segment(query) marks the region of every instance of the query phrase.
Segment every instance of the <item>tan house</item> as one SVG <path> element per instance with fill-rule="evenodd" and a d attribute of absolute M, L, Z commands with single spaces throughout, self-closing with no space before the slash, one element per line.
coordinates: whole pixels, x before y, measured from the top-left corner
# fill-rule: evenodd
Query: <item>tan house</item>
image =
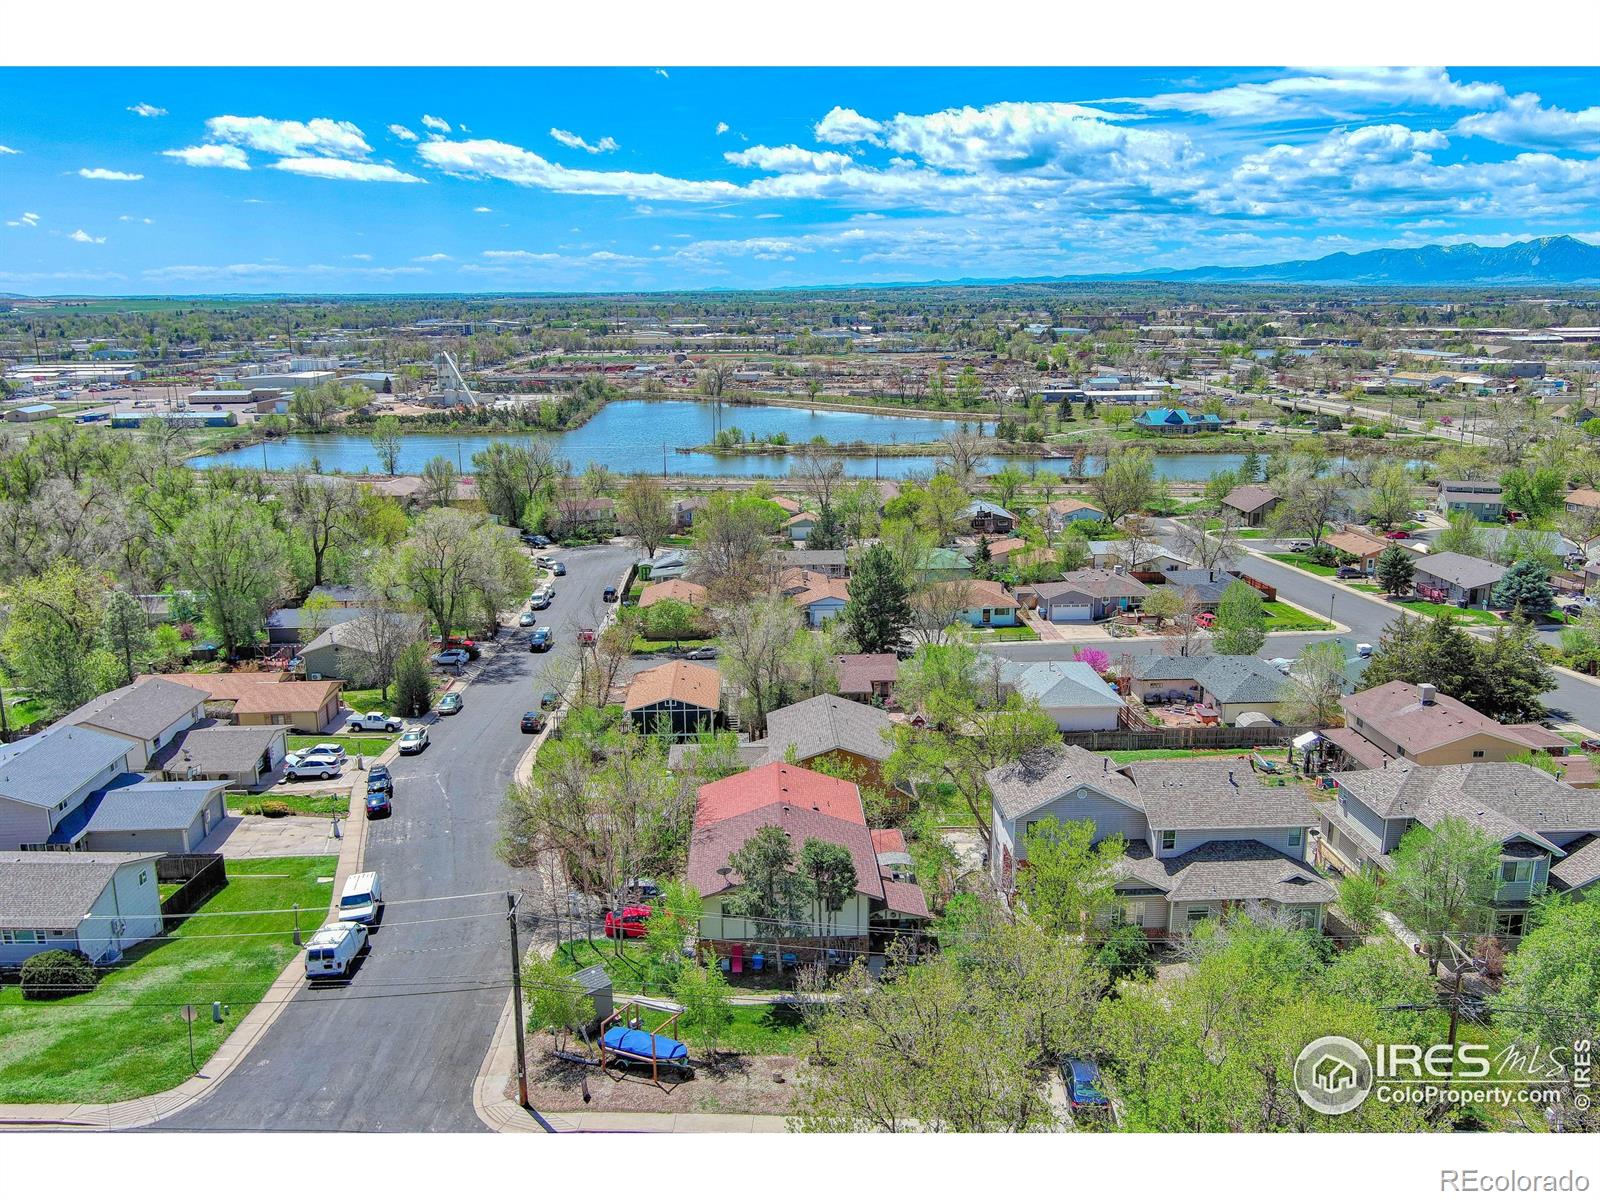
<path fill-rule="evenodd" d="M 622 707 L 633 726 L 643 732 L 664 734 L 675 741 L 688 740 L 702 730 L 715 728 L 718 723 L 721 694 L 721 678 L 717 669 L 691 662 L 676 661 L 639 672 L 628 684 Z"/>
<path fill-rule="evenodd" d="M 205 707 L 212 716 L 229 716 L 234 724 L 243 726 L 282 725 L 306 733 L 320 733 L 336 721 L 340 711 L 341 680 L 293 681 L 280 672 L 256 672 L 252 673 L 167 674 L 156 677 L 205 691 L 210 696 Z"/>
<path fill-rule="evenodd" d="M 1375 572 L 1377 559 L 1387 547 L 1393 543 L 1374 537 L 1351 528 L 1325 536 L 1324 541 L 1333 548 L 1354 557 L 1363 573 L 1370 576 Z"/>
<path fill-rule="evenodd" d="M 1256 528 L 1264 525 L 1281 499 L 1280 495 L 1271 488 L 1252 484 L 1235 487 L 1223 500 L 1223 506 L 1234 511 L 1245 525 Z"/>
<path fill-rule="evenodd" d="M 1428 767 L 1480 762 L 1505 762 L 1515 755 L 1538 749 L 1561 754 L 1569 743 L 1538 725 L 1507 725 L 1497 722 L 1429 685 L 1394 681 L 1344 698 L 1345 728 L 1318 731 L 1332 749 L 1326 751 L 1337 765 L 1334 769 L 1357 768 L 1381 769 L 1402 758 Z"/>

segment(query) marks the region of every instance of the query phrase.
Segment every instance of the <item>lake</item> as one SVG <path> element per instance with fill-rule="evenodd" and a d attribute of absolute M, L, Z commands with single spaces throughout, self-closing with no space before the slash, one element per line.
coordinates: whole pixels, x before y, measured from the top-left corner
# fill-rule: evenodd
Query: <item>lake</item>
<path fill-rule="evenodd" d="M 570 460 L 577 472 L 596 462 L 618 473 L 644 472 L 707 477 L 784 477 L 790 472 L 788 455 L 718 455 L 680 451 L 676 448 L 710 443 L 714 435 L 712 406 L 704 402 L 627 400 L 606 404 L 595 417 L 577 430 L 540 436 L 548 440 L 557 458 Z M 921 443 L 938 441 L 971 421 L 803 409 L 778 406 L 724 406 L 722 423 L 756 439 L 781 432 L 793 443 L 804 443 L 819 435 L 830 442 Z M 377 454 L 365 434 L 295 435 L 190 461 L 195 467 L 238 466 L 284 471 L 315 464 L 322 473 L 381 474 Z M 398 466 L 399 474 L 418 474 L 430 458 L 442 455 L 458 462 L 464 473 L 472 473 L 471 456 L 495 440 L 518 440 L 523 434 L 407 433 Z M 1160 477 L 1181 481 L 1205 480 L 1219 470 L 1238 468 L 1244 454 L 1157 453 L 1156 466 Z M 934 472 L 936 456 L 844 457 L 847 476 L 893 478 Z M 1070 458 L 985 458 L 982 469 L 992 473 L 1008 462 L 1064 474 L 1071 470 Z M 1090 455 L 1083 466 L 1086 474 L 1099 473 L 1101 460 Z"/>

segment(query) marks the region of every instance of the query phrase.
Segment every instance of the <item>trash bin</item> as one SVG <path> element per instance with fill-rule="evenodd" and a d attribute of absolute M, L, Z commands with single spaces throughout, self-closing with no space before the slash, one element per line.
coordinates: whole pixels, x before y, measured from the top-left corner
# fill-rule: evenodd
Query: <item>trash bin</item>
<path fill-rule="evenodd" d="M 763 952 L 755 952 L 751 957 L 751 967 L 754 972 L 759 972 L 763 970 L 765 960 Z"/>

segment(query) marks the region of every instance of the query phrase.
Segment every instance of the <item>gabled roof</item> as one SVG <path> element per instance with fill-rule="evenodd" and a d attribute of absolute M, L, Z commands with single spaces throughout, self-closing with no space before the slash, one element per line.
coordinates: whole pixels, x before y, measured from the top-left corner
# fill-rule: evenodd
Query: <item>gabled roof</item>
<path fill-rule="evenodd" d="M 965 583 L 965 609 L 990 608 L 1016 608 L 1018 604 L 1017 599 L 996 582 L 988 580 L 973 580 Z"/>
<path fill-rule="evenodd" d="M 140 741 L 152 739 L 210 698 L 205 691 L 159 678 L 146 678 L 101 695 L 67 714 L 61 721 L 73 725 L 85 725 Z"/>
<path fill-rule="evenodd" d="M 1006 819 L 1020 818 L 1079 788 L 1088 788 L 1135 811 L 1144 812 L 1138 789 L 1108 758 L 1076 746 L 1058 745 L 1032 751 L 1016 761 L 990 770 L 985 777 L 997 808 Z"/>
<path fill-rule="evenodd" d="M 809 837 L 847 848 L 857 875 L 857 892 L 880 900 L 884 897 L 883 884 L 869 831 L 864 821 L 846 820 L 812 809 L 781 803 L 770 803 L 715 822 L 703 822 L 697 817 L 691 840 L 686 873 L 689 883 L 704 897 L 716 895 L 738 886 L 743 881 L 736 871 L 722 877 L 717 869 L 729 865 L 729 858 L 765 826 L 778 826 L 790 835 L 795 858 Z"/>
<path fill-rule="evenodd" d="M 1422 703 L 1418 687 L 1398 680 L 1346 697 L 1343 701 L 1347 727 L 1359 726 L 1375 730 L 1411 755 L 1445 746 L 1474 734 L 1493 735 L 1524 748 L 1543 745 L 1543 738 L 1537 744 L 1531 735 L 1495 721 L 1450 696 L 1436 693 L 1431 703 Z"/>
<path fill-rule="evenodd" d="M 180 733 L 149 758 L 151 770 L 161 769 L 180 773 L 189 768 L 201 774 L 246 772 L 258 763 L 271 745 L 285 737 L 286 727 L 269 725 L 232 726 L 208 720 Z"/>
<path fill-rule="evenodd" d="M 1090 511 L 1101 513 L 1105 511 L 1092 502 L 1072 497 L 1068 497 L 1051 502 L 1047 510 L 1054 515 L 1065 515 L 1069 513 L 1080 511 Z"/>
<path fill-rule="evenodd" d="M 1000 679 L 1020 695 L 1033 699 L 1047 709 L 1078 707 L 1123 707 L 1124 701 L 1087 663 L 1072 661 L 1046 661 L 1032 662 L 1004 659 L 1000 661 Z"/>
<path fill-rule="evenodd" d="M 1382 769 L 1341 773 L 1334 777 L 1340 789 L 1385 819 L 1409 818 L 1431 827 L 1448 816 L 1460 817 L 1502 842 L 1520 837 L 1544 847 L 1559 857 L 1561 852 L 1544 834 L 1600 831 L 1600 794 L 1572 787 L 1525 763 L 1477 763 L 1425 768 L 1403 758 Z"/>
<path fill-rule="evenodd" d="M 59 724 L 0 749 L 0 796 L 38 808 L 51 808 L 89 783 L 95 777 L 125 758 L 129 751 L 129 742 L 124 738 L 92 728 L 66 724 Z"/>
<path fill-rule="evenodd" d="M 1222 703 L 1272 703 L 1281 700 L 1288 681 L 1282 674 L 1268 664 L 1252 656 L 1239 655 L 1151 656 L 1136 658 L 1131 666 L 1134 680 L 1192 680 Z"/>
<path fill-rule="evenodd" d="M 1167 858 L 1154 858 L 1145 842 L 1130 842 L 1118 868 L 1124 879 L 1132 879 L 1163 891 L 1173 904 L 1260 900 L 1283 904 L 1329 904 L 1336 898 L 1334 888 L 1307 864 L 1255 840 L 1213 840 L 1181 855 Z"/>
<path fill-rule="evenodd" d="M 1224 762 L 1157 760 L 1131 764 L 1124 769 L 1138 787 L 1151 828 L 1181 830 L 1212 829 L 1252 829 L 1309 827 L 1317 822 L 1306 795 L 1298 786 L 1265 786 L 1247 767 Z"/>
<path fill-rule="evenodd" d="M 830 817 L 865 824 L 864 812 L 858 788 L 853 782 L 778 760 L 704 785 L 698 790 L 695 817 L 696 825 L 714 823 L 755 809 L 777 804 L 818 811 Z"/>
<path fill-rule="evenodd" d="M 840 694 L 858 694 L 870 692 L 875 683 L 894 683 L 898 677 L 899 659 L 894 653 L 877 654 L 849 654 L 836 656 L 834 661 L 838 684 Z"/>
<path fill-rule="evenodd" d="M 1224 505 L 1245 513 L 1252 513 L 1281 499 L 1280 495 L 1272 488 L 1259 485 L 1241 485 L 1233 489 L 1223 500 Z"/>
<path fill-rule="evenodd" d="M 235 714 L 262 714 L 317 711 L 343 684 L 338 680 L 304 681 L 287 680 L 282 672 L 238 672 L 234 673 L 173 673 L 154 677 L 186 684 L 206 691 L 213 701 L 233 701 Z"/>
<path fill-rule="evenodd" d="M 1016 520 L 1015 515 L 998 503 L 977 497 L 969 503 L 962 511 L 960 516 L 968 519 L 981 515 L 1002 516 L 1012 520 Z"/>
<path fill-rule="evenodd" d="M 798 759 L 807 759 L 836 750 L 843 750 L 880 762 L 888 758 L 892 747 L 886 736 L 894 724 L 884 710 L 836 696 L 825 694 L 769 712 L 767 720 L 768 761 L 782 760 L 792 745 Z"/>
<path fill-rule="evenodd" d="M 1149 592 L 1146 585 L 1129 575 L 1089 567 L 1068 573 L 1059 581 L 1026 585 L 1043 600 L 1053 603 L 1067 595 L 1080 595 L 1095 599 L 1117 598 L 1121 597 L 1142 598 Z"/>
<path fill-rule="evenodd" d="M 1417 560 L 1415 570 L 1418 575 L 1427 575 L 1469 590 L 1498 582 L 1505 573 L 1506 569 L 1484 559 L 1452 552 L 1438 552 L 1425 555 Z"/>
<path fill-rule="evenodd" d="M 333 612 L 352 614 L 325 629 L 301 649 L 303 654 L 331 646 L 336 648 L 343 647 L 359 650 L 370 650 L 373 639 L 371 635 L 378 626 L 369 618 L 380 614 L 356 609 L 340 609 Z M 390 622 L 396 630 L 420 637 L 422 633 L 421 616 L 398 613 L 384 613 L 380 619 Z"/>
<path fill-rule="evenodd" d="M 1565 847 L 1566 853 L 1565 857 L 1553 862 L 1549 870 L 1550 879 L 1564 889 L 1571 890 L 1586 887 L 1600 878 L 1600 836 L 1588 834 Z"/>
<path fill-rule="evenodd" d="M 136 775 L 124 775 L 96 795 L 98 802 L 84 829 L 86 833 L 163 831 L 188 828 L 212 795 L 223 788 L 223 782 L 169 782 L 147 781 Z"/>
<path fill-rule="evenodd" d="M 153 861 L 162 855 L 154 853 L 73 853 L 46 851 L 0 851 L 0 925 L 12 928 L 76 928 L 111 882 L 118 868 L 130 863 Z"/>
<path fill-rule="evenodd" d="M 707 603 L 709 594 L 705 586 L 685 580 L 672 579 L 646 584 L 639 597 L 638 604 L 640 608 L 645 608 L 664 600 L 671 600 L 694 606 L 702 606 Z"/>
<path fill-rule="evenodd" d="M 624 709 L 628 711 L 642 708 L 668 700 L 677 700 L 688 705 L 714 711 L 720 707 L 721 677 L 716 669 L 696 663 L 676 661 L 638 672 L 630 682 L 625 692 Z"/>

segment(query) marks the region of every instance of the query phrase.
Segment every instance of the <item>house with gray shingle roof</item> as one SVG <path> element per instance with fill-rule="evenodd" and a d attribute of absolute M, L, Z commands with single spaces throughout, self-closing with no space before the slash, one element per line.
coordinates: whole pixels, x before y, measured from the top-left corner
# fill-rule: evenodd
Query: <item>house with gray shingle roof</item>
<path fill-rule="evenodd" d="M 179 733 L 204 719 L 208 692 L 179 683 L 154 677 L 146 677 L 134 683 L 110 691 L 86 703 L 62 718 L 62 723 L 90 728 L 122 737 L 130 741 L 129 768 L 143 771 L 150 757 Z"/>
<path fill-rule="evenodd" d="M 264 725 L 242 726 L 226 725 L 209 719 L 181 732 L 152 757 L 146 768 L 154 777 L 175 781 L 192 780 L 217 780 L 239 789 L 253 789 L 266 777 L 271 777 L 286 757 L 286 727 Z"/>
<path fill-rule="evenodd" d="M 206 837 L 226 819 L 223 781 L 152 782 L 131 774 L 115 779 L 110 787 L 96 791 L 78 811 L 86 816 L 80 830 L 68 840 L 66 826 L 59 827 L 51 842 L 89 851 L 188 854 L 196 852 Z"/>
<path fill-rule="evenodd" d="M 80 853 L 0 851 L 0 966 L 15 967 L 34 955 L 49 950 L 79 951 L 97 965 L 116 961 L 126 949 L 163 931 L 154 853 Z"/>
<path fill-rule="evenodd" d="M 769 712 L 764 752 L 754 765 L 786 761 L 809 767 L 817 760 L 834 756 L 861 771 L 867 783 L 880 784 L 882 766 L 894 748 L 890 736 L 895 722 L 880 708 L 825 694 Z"/>
<path fill-rule="evenodd" d="M 87 727 L 59 723 L 42 732 L 0 748 L 0 851 L 44 849 L 62 823 L 73 821 L 91 794 L 127 771 L 131 744 L 127 738 Z"/>
<path fill-rule="evenodd" d="M 1249 770 L 1225 761 L 1149 761 L 1118 768 L 1110 759 L 1078 747 L 1064 746 L 1041 749 L 986 775 L 993 800 L 990 864 L 997 886 L 1009 891 L 1027 860 L 1027 838 L 1049 817 L 1060 823 L 1090 821 L 1096 842 L 1118 835 L 1126 845 L 1118 867 L 1118 912 L 1114 918 L 1153 931 L 1186 932 L 1236 905 L 1255 904 L 1291 911 L 1313 928 L 1320 928 L 1325 906 L 1335 898 L 1333 889 L 1306 860 L 1308 833 L 1318 818 L 1299 786 L 1265 784 Z"/>
<path fill-rule="evenodd" d="M 996 662 L 1002 693 L 1014 693 L 1038 702 L 1061 731 L 1113 730 L 1119 727 L 1126 703 L 1088 664 L 1075 661 L 1025 661 L 999 658 Z"/>
<path fill-rule="evenodd" d="M 1505 568 L 1481 558 L 1452 552 L 1439 552 L 1422 556 L 1415 564 L 1414 585 L 1419 594 L 1430 600 L 1470 608 L 1487 608 L 1491 601 L 1494 587 L 1505 574 Z"/>
<path fill-rule="evenodd" d="M 1060 581 L 1021 585 L 1016 589 L 1019 599 L 1034 598 L 1039 616 L 1058 624 L 1101 621 L 1138 607 L 1149 590 L 1143 583 L 1128 574 L 1089 568 L 1066 573 Z"/>
<path fill-rule="evenodd" d="M 1571 850 L 1583 851 L 1590 843 L 1585 840 L 1600 832 L 1600 796 L 1591 790 L 1575 788 L 1526 763 L 1482 762 L 1444 766 L 1423 766 L 1402 758 L 1383 768 L 1335 774 L 1336 797 L 1317 805 L 1321 827 L 1318 856 L 1344 871 L 1370 866 L 1386 872 L 1404 835 L 1417 825 L 1433 828 L 1451 816 L 1465 821 L 1500 843 L 1501 855 L 1494 902 L 1497 934 L 1520 936 L 1530 902 L 1550 886 L 1585 886 L 1574 881 L 1583 874 L 1585 858 L 1576 871 L 1564 873 L 1557 868 Z"/>
<path fill-rule="evenodd" d="M 1130 674 L 1136 694 L 1150 704 L 1180 699 L 1203 704 L 1214 709 L 1223 723 L 1231 723 L 1247 712 L 1260 712 L 1275 718 L 1288 690 L 1289 682 L 1281 672 L 1262 660 L 1250 655 L 1147 655 L 1134 660 Z"/>

